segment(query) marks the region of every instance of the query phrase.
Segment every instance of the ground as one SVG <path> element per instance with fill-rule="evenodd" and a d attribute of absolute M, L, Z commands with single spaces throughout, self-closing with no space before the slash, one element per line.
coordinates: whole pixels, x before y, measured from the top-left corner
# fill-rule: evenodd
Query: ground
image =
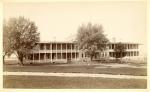
<path fill-rule="evenodd" d="M 4 88 L 146 88 L 147 86 L 147 80 L 145 79 L 128 79 L 104 78 L 100 77 L 96 78 L 92 77 L 74 77 L 46 76 L 35 76 L 9 75 L 4 75 Z M 13 64 L 7 64 L 3 67 L 4 72 L 35 72 L 54 73 L 79 73 L 98 74 L 102 74 L 117 75 L 121 75 L 143 76 L 147 76 L 147 69 L 146 64 L 137 64 L 133 63 L 119 64 L 114 63 L 112 64 L 95 64 L 89 65 L 83 64 L 85 65 L 64 64 L 37 64 L 21 66 Z"/>
<path fill-rule="evenodd" d="M 142 79 L 122 79 L 104 78 L 92 78 L 72 77 L 52 77 L 54 76 L 50 77 L 43 76 L 45 77 L 39 76 L 4 76 L 4 87 L 7 88 L 54 88 L 52 89 L 58 88 L 62 89 L 67 88 L 77 88 L 88 89 L 88 88 L 92 89 L 97 88 L 97 89 L 102 88 L 113 88 L 113 89 L 117 88 L 121 89 L 122 88 L 138 88 L 136 89 L 142 88 L 142 89 L 146 88 L 146 80 Z"/>
<path fill-rule="evenodd" d="M 86 65 L 88 64 L 83 65 L 79 65 L 65 64 L 33 64 L 31 65 L 27 65 L 23 66 L 17 65 L 5 65 L 3 70 L 5 71 L 18 72 L 47 72 L 60 73 L 64 72 L 62 73 L 86 73 L 103 74 L 111 74 L 116 75 L 114 74 L 127 75 L 131 75 L 146 76 L 147 74 L 147 70 L 145 66 L 146 65 L 140 64 L 100 64 Z"/>

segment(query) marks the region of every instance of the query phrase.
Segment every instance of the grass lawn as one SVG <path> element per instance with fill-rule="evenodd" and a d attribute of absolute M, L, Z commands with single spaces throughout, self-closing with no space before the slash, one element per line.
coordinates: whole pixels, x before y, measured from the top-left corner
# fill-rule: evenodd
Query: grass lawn
<path fill-rule="evenodd" d="M 112 74 L 117 75 L 115 74 L 126 75 L 131 75 L 146 76 L 147 74 L 147 69 L 145 68 L 141 68 L 125 67 L 121 67 L 117 68 L 107 67 L 103 65 L 99 64 L 100 65 L 89 65 L 91 66 L 85 65 L 76 65 L 60 64 L 56 64 L 50 65 L 52 64 L 45 64 L 47 65 L 43 64 L 44 65 L 40 64 L 41 65 L 36 64 L 38 65 L 28 65 L 24 66 L 14 65 L 4 65 L 3 69 L 4 71 L 15 72 L 51 72 L 56 73 L 54 72 L 61 73 L 86 73 L 103 74 Z M 95 68 L 98 67 L 100 68 Z"/>
<path fill-rule="evenodd" d="M 103 78 L 88 78 L 70 77 L 58 77 L 36 76 L 10 76 L 4 75 L 4 83 L 3 81 L 4 88 L 56 88 L 63 89 L 67 88 L 71 89 L 75 88 L 88 89 L 93 89 L 98 88 L 96 89 L 102 88 L 106 89 L 104 88 L 119 89 L 125 88 L 132 89 L 143 89 L 147 88 L 147 80 L 141 79 L 121 79 Z"/>

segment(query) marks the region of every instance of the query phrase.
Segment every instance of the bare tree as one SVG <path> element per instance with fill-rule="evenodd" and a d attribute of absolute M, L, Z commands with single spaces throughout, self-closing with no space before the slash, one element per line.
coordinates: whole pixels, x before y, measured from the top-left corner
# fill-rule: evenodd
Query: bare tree
<path fill-rule="evenodd" d="M 11 46 L 12 42 L 10 38 L 9 37 L 10 33 L 9 29 L 10 31 L 9 27 L 7 27 L 6 23 L 4 20 L 3 28 L 4 32 L 3 30 L 3 64 L 5 64 L 5 61 L 4 60 L 6 55 L 10 56 L 13 52 L 11 48 Z"/>
<path fill-rule="evenodd" d="M 15 55 L 19 58 L 18 59 L 23 66 L 23 60 L 28 52 L 35 46 L 36 42 L 40 41 L 39 40 L 39 33 L 37 31 L 37 27 L 33 21 L 30 21 L 30 20 L 23 17 L 19 17 L 17 18 L 10 18 L 6 23 L 4 27 L 4 35 L 2 36 L 6 36 L 4 38 L 6 37 L 8 39 L 4 39 L 5 45 L 4 43 L 4 48 L 8 46 L 10 50 L 8 50 L 8 52 L 12 52 L 17 54 Z M 8 49 L 4 49 L 4 52 L 7 52 L 7 50 Z"/>
<path fill-rule="evenodd" d="M 97 49 L 101 50 L 101 51 L 105 49 L 106 47 L 105 45 L 108 41 L 109 43 L 109 41 L 104 34 L 104 33 L 102 25 L 95 24 L 93 25 L 90 23 L 86 24 L 88 25 L 84 25 L 84 24 L 78 28 L 78 31 L 76 41 L 77 39 L 77 44 L 79 47 L 79 49 L 85 50 L 86 53 L 90 58 L 92 62 L 92 60 L 95 54 Z"/>

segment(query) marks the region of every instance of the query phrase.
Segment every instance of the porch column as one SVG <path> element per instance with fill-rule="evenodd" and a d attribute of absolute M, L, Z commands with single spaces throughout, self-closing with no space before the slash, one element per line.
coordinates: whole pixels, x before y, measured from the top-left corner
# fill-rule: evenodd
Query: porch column
<path fill-rule="evenodd" d="M 40 61 L 40 52 L 41 48 L 39 47 L 39 63 Z M 38 45 L 40 46 L 40 44 Z"/>
<path fill-rule="evenodd" d="M 79 51 L 79 47 L 77 47 L 78 58 L 81 59 L 80 55 L 81 55 Z"/>
<path fill-rule="evenodd" d="M 39 52 L 39 63 L 40 61 L 40 50 Z"/>
<path fill-rule="evenodd" d="M 56 44 L 56 62 L 57 60 L 57 42 Z"/>
<path fill-rule="evenodd" d="M 67 42 L 66 44 L 66 61 L 67 59 Z"/>
<path fill-rule="evenodd" d="M 45 63 L 46 61 L 46 44 L 44 44 L 44 48 L 45 46 L 44 50 L 45 52 L 44 57 Z"/>
<path fill-rule="evenodd" d="M 74 44 L 75 56 L 75 61 L 77 59 L 76 54 L 77 54 L 76 47 Z"/>
<path fill-rule="evenodd" d="M 71 61 L 72 59 L 72 43 L 71 45 Z"/>
<path fill-rule="evenodd" d="M 51 54 L 51 63 L 52 61 L 52 43 L 50 44 Z"/>
<path fill-rule="evenodd" d="M 61 46 L 61 61 L 62 59 L 62 43 L 60 44 Z"/>

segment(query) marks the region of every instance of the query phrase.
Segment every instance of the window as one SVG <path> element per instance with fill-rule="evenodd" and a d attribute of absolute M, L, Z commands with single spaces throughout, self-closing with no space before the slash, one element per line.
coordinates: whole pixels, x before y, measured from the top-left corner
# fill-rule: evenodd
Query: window
<path fill-rule="evenodd" d="M 40 44 L 40 50 L 44 50 L 44 44 Z"/>
<path fill-rule="evenodd" d="M 50 53 L 46 53 L 46 59 L 50 59 L 51 58 L 51 54 Z"/>
<path fill-rule="evenodd" d="M 72 58 L 75 58 L 75 53 L 72 53 Z"/>
<path fill-rule="evenodd" d="M 40 60 L 44 60 L 45 53 L 40 53 Z"/>
<path fill-rule="evenodd" d="M 109 52 L 110 57 L 113 57 L 113 53 L 111 52 Z"/>
<path fill-rule="evenodd" d="M 109 49 L 111 49 L 111 44 L 109 44 Z"/>
<path fill-rule="evenodd" d="M 134 51 L 134 56 L 138 56 L 136 54 L 136 51 Z"/>
<path fill-rule="evenodd" d="M 56 44 L 52 44 L 52 50 L 56 50 Z"/>
<path fill-rule="evenodd" d="M 82 57 L 83 59 L 83 55 L 82 53 Z"/>
<path fill-rule="evenodd" d="M 78 52 L 77 54 L 76 52 L 76 58 L 80 57 L 79 56 Z"/>
<path fill-rule="evenodd" d="M 116 54 L 115 52 L 112 52 L 112 53 L 113 58 Z"/>
<path fill-rule="evenodd" d="M 66 44 L 62 44 L 62 50 L 65 50 L 66 48 Z"/>
<path fill-rule="evenodd" d="M 34 54 L 34 60 L 39 60 L 39 54 Z"/>
<path fill-rule="evenodd" d="M 114 44 L 112 44 L 112 49 L 114 49 Z"/>
<path fill-rule="evenodd" d="M 137 51 L 137 56 L 139 56 L 139 51 Z"/>
<path fill-rule="evenodd" d="M 131 56 L 131 54 L 132 53 L 128 52 L 129 56 Z"/>
<path fill-rule="evenodd" d="M 131 56 L 133 56 L 133 52 L 131 50 Z"/>
<path fill-rule="evenodd" d="M 75 49 L 75 45 L 73 43 L 72 45 L 72 49 L 74 50 Z"/>
<path fill-rule="evenodd" d="M 46 49 L 49 50 L 50 50 L 50 44 L 46 44 Z"/>
<path fill-rule="evenodd" d="M 128 49 L 130 49 L 129 43 L 128 45 Z"/>
<path fill-rule="evenodd" d="M 67 49 L 71 49 L 71 44 L 67 44 Z"/>
<path fill-rule="evenodd" d="M 126 56 L 128 56 L 128 52 L 126 52 Z"/>
<path fill-rule="evenodd" d="M 62 53 L 62 59 L 66 59 L 66 53 Z"/>
<path fill-rule="evenodd" d="M 61 59 L 61 53 L 57 53 L 57 59 Z"/>
<path fill-rule="evenodd" d="M 57 50 L 60 50 L 61 48 L 61 44 L 57 44 Z"/>

